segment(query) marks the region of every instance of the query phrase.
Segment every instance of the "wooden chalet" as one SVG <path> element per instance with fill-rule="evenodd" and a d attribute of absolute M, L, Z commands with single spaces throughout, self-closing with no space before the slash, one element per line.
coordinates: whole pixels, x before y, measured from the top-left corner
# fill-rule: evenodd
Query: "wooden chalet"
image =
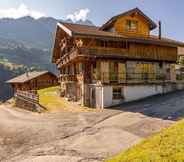
<path fill-rule="evenodd" d="M 56 75 L 50 72 L 46 71 L 35 71 L 31 72 L 27 72 L 8 81 L 6 82 L 10 84 L 14 90 L 14 92 L 21 91 L 32 91 L 41 89 L 56 85 L 58 85 L 58 80 Z"/>
<path fill-rule="evenodd" d="M 153 30 L 157 28 L 157 24 L 155 23 L 139 9 L 134 9 L 116 16 L 112 18 L 101 27 L 83 25 L 64 23 L 58 23 L 57 26 L 55 40 L 53 50 L 52 62 L 56 64 L 60 73 L 61 92 L 61 96 L 69 98 L 71 100 L 79 102 L 83 105 L 94 107 L 101 107 L 101 108 L 114 105 L 125 101 L 129 101 L 160 93 L 163 91 L 163 82 L 174 82 L 176 78 L 174 72 L 173 64 L 175 64 L 177 59 L 177 46 L 184 47 L 184 43 L 161 37 L 161 23 L 159 23 L 159 36 L 154 36 L 149 33 Z"/>

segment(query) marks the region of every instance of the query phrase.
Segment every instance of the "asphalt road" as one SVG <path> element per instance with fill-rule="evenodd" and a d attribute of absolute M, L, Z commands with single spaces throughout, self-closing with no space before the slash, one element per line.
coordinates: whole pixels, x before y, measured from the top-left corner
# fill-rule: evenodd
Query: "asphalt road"
<path fill-rule="evenodd" d="M 184 114 L 184 91 L 161 96 L 153 97 L 148 99 L 131 103 L 121 105 L 121 106 L 106 110 L 102 112 L 94 112 L 78 113 L 62 112 L 50 114 L 39 114 L 33 113 L 19 109 L 11 108 L 7 105 L 0 105 L 0 162 L 43 162 L 47 161 L 52 162 L 100 162 L 126 149 L 139 142 L 144 138 L 149 136 L 174 123 L 178 119 L 182 118 Z"/>

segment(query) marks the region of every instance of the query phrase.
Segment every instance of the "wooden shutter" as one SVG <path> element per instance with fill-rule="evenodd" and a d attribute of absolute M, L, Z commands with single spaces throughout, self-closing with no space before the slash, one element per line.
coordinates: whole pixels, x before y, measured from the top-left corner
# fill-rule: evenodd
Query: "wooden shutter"
<path fill-rule="evenodd" d="M 101 62 L 101 78 L 104 83 L 109 83 L 109 62 Z"/>
<path fill-rule="evenodd" d="M 125 82 L 126 78 L 126 68 L 125 64 L 122 63 L 118 63 L 118 79 L 119 83 L 121 83 Z"/>

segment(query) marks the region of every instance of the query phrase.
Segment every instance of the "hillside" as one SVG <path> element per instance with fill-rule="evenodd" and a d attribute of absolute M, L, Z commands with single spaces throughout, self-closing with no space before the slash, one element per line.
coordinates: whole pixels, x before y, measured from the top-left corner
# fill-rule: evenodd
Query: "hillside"
<path fill-rule="evenodd" d="M 156 162 L 164 162 L 168 161 L 172 162 L 177 161 L 175 162 L 184 161 L 184 120 L 178 122 L 174 125 L 169 128 L 164 130 L 158 134 L 146 140 L 132 148 L 124 152 L 112 159 L 105 162 L 140 162 L 138 161 L 145 162 L 149 161 Z"/>
<path fill-rule="evenodd" d="M 9 84 L 6 84 L 5 82 L 13 77 L 14 77 L 24 72 L 26 67 L 22 65 L 19 65 L 13 64 L 9 62 L 7 61 L 9 60 L 3 59 L 1 57 L 0 62 L 0 90 L 1 88 L 0 93 L 0 101 L 4 101 L 12 96 L 13 92 Z"/>
<path fill-rule="evenodd" d="M 16 19 L 12 19 L 6 18 L 0 19 L 0 89 L 1 87 L 0 96 L 0 101 L 4 100 L 12 96 L 12 92 L 10 86 L 4 82 L 9 79 L 30 69 L 42 70 L 47 70 L 56 73 L 56 69 L 55 65 L 51 64 L 51 50 L 53 39 L 54 31 L 55 33 L 56 23 L 59 21 L 64 21 L 62 20 L 58 20 L 51 17 L 43 17 L 39 19 L 35 19 L 31 17 L 28 16 Z M 84 21 L 78 21 L 77 23 L 83 24 L 92 25 L 92 22 L 88 20 Z M 73 23 L 71 20 L 67 20 L 65 22 Z M 17 67 L 18 64 L 18 69 Z"/>

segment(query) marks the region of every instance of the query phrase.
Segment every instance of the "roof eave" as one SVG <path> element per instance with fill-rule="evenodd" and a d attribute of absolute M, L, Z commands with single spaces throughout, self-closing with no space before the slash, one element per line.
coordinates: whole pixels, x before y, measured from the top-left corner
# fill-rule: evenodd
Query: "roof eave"
<path fill-rule="evenodd" d="M 58 26 L 65 31 L 68 35 L 72 37 L 73 36 L 73 32 L 69 29 L 63 24 L 61 23 L 57 23 L 57 27 Z"/>
<path fill-rule="evenodd" d="M 57 27 L 61 28 L 63 30 L 71 37 L 73 36 L 73 32 L 65 26 L 64 24 L 59 22 L 57 23 Z M 56 59 L 54 58 L 54 49 L 55 49 L 55 44 L 56 44 L 56 33 L 55 33 L 55 40 L 54 40 L 54 45 L 52 49 L 52 60 L 51 61 L 52 63 L 56 63 Z M 57 31 L 56 32 L 57 32 Z"/>
<path fill-rule="evenodd" d="M 140 43 L 151 44 L 159 45 L 163 45 L 171 47 L 175 47 L 182 46 L 183 48 L 184 44 L 179 43 L 169 42 L 164 41 L 160 42 L 159 40 L 147 40 L 135 38 L 128 38 L 118 37 L 114 36 L 116 37 L 107 36 L 93 35 L 81 33 L 73 33 L 73 36 L 76 37 L 86 37 L 90 36 L 88 37 L 100 38 L 112 40 L 116 39 L 117 40 L 122 40 L 130 42 Z"/>

